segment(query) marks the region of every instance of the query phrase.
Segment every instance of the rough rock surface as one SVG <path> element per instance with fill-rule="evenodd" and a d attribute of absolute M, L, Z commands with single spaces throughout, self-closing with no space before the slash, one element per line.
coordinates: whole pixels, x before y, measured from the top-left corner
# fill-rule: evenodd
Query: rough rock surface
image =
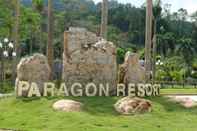
<path fill-rule="evenodd" d="M 82 111 L 83 104 L 79 102 L 71 100 L 60 100 L 56 102 L 53 104 L 53 109 L 58 111 L 71 112 L 78 112 Z"/>
<path fill-rule="evenodd" d="M 169 100 L 177 103 L 179 103 L 181 105 L 186 108 L 192 108 L 197 106 L 197 96 L 196 95 L 192 96 L 194 95 L 187 95 L 189 96 L 185 95 L 174 95 L 170 96 L 167 96 L 167 98 L 171 99 Z"/>
<path fill-rule="evenodd" d="M 117 74 L 116 53 L 116 49 L 112 42 L 108 42 L 108 41 L 102 39 L 102 40 L 93 33 L 90 32 L 83 28 L 70 28 L 69 31 L 65 32 L 64 41 L 63 67 L 63 79 L 66 83 L 67 85 L 71 85 L 74 83 L 78 82 L 82 84 L 82 85 L 86 85 L 88 83 L 95 83 L 96 85 L 109 83 L 109 88 L 110 86 L 111 91 L 115 89 L 117 80 Z"/>
<path fill-rule="evenodd" d="M 17 66 L 17 77 L 15 85 L 16 89 L 17 89 L 19 81 L 28 81 L 29 83 L 34 82 L 37 84 L 39 89 L 42 94 L 43 90 L 43 86 L 44 87 L 43 83 L 49 81 L 50 72 L 51 72 L 50 68 L 48 64 L 47 59 L 44 55 L 40 54 L 35 54 L 29 57 L 22 58 L 21 60 Z"/>
<path fill-rule="evenodd" d="M 135 97 L 125 97 L 121 99 L 117 101 L 117 102 L 114 106 L 116 111 L 120 113 L 120 114 L 127 115 L 141 114 L 142 113 L 151 112 L 152 109 L 151 102 L 147 100 Z"/>
<path fill-rule="evenodd" d="M 125 56 L 125 58 L 124 63 L 120 66 L 119 73 L 119 83 L 123 83 L 127 85 L 129 83 L 144 83 L 145 81 L 145 69 L 144 67 L 140 65 L 139 57 L 138 54 L 129 52 L 127 52 Z"/>

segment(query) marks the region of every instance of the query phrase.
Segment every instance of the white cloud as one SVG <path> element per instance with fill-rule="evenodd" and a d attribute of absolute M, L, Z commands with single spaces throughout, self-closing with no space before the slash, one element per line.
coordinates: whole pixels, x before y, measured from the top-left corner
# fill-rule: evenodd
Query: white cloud
<path fill-rule="evenodd" d="M 184 3 L 183 8 L 186 8 L 187 9 L 189 13 L 193 13 L 193 12 L 197 11 L 197 1 L 195 0 L 187 0 L 187 4 L 185 4 Z"/>

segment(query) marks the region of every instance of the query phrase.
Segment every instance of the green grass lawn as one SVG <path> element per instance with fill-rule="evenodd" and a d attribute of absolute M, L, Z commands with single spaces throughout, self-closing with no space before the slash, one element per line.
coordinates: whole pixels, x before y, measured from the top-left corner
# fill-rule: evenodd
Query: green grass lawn
<path fill-rule="evenodd" d="M 74 98 L 72 99 L 77 100 L 85 104 L 84 112 L 78 113 L 74 113 L 56 112 L 51 108 L 52 104 L 59 98 L 48 99 L 50 98 L 34 99 L 17 99 L 13 97 L 9 98 L 0 99 L 0 128 L 6 128 L 17 129 L 23 131 L 197 131 L 197 108 L 190 109 L 186 109 L 177 104 L 167 101 L 166 98 L 160 97 L 149 98 L 153 103 L 153 112 L 141 115 L 129 116 L 123 116 L 118 114 L 114 111 L 113 104 L 117 101 L 118 97 L 86 97 Z"/>
<path fill-rule="evenodd" d="M 162 95 L 169 94 L 173 94 L 171 95 L 176 94 L 184 94 L 197 95 L 197 89 L 195 88 L 176 88 L 178 89 L 172 88 L 168 88 L 166 89 L 161 89 L 160 92 Z"/>

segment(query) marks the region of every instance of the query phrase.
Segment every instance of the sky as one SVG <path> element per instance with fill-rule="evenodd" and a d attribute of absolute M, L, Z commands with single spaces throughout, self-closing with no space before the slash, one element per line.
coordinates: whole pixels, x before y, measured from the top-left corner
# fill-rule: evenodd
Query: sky
<path fill-rule="evenodd" d="M 188 13 L 190 14 L 196 11 L 197 11 L 197 0 L 162 0 L 163 5 L 164 4 L 167 3 L 171 4 L 171 11 L 174 12 L 181 8 L 187 9 Z M 134 5 L 139 7 L 140 6 L 144 3 L 145 3 L 146 0 L 118 0 L 119 2 L 124 3 L 130 3 Z M 92 0 L 96 2 L 96 3 L 101 1 L 103 0 Z"/>

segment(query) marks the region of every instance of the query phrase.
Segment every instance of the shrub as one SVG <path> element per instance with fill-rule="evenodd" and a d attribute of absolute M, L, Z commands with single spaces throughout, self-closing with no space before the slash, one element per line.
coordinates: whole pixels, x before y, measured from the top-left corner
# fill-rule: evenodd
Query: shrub
<path fill-rule="evenodd" d="M 14 91 L 14 88 L 11 82 L 6 82 L 8 81 L 4 82 L 0 82 L 0 88 L 1 86 L 0 91 L 0 93 L 10 93 Z"/>
<path fill-rule="evenodd" d="M 170 75 L 173 81 L 181 81 L 183 77 L 182 73 L 179 71 L 174 71 L 170 72 Z"/>

